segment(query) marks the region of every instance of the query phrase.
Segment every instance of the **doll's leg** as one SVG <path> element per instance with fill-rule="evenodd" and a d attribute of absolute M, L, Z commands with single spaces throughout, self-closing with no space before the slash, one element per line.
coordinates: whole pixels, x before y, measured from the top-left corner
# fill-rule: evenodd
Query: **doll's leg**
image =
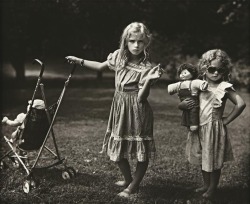
<path fill-rule="evenodd" d="M 189 111 L 190 125 L 191 123 L 190 127 L 190 131 L 192 131 L 193 132 L 198 130 L 199 120 L 199 108 L 197 107 L 195 107 Z"/>
<path fill-rule="evenodd" d="M 193 125 L 191 126 L 190 127 L 190 131 L 192 131 L 193 132 L 198 130 L 198 125 Z"/>
<path fill-rule="evenodd" d="M 215 192 L 216 192 L 218 186 L 221 173 L 221 170 L 216 170 L 212 172 L 210 178 L 210 184 L 208 190 L 202 195 L 204 196 L 202 197 L 209 198 L 213 197 Z"/>
<path fill-rule="evenodd" d="M 11 138 L 13 142 L 16 141 L 16 143 L 20 135 L 21 129 L 19 125 L 16 130 L 12 133 Z"/>
<path fill-rule="evenodd" d="M 13 141 L 16 140 L 18 132 L 18 129 L 16 130 L 12 133 L 11 138 Z"/>
<path fill-rule="evenodd" d="M 115 183 L 116 185 L 121 186 L 127 187 L 130 183 L 131 183 L 132 179 L 131 171 L 129 163 L 127 159 L 121 159 L 121 160 L 117 162 L 119 168 L 121 172 L 124 177 L 124 181 L 119 181 Z"/>

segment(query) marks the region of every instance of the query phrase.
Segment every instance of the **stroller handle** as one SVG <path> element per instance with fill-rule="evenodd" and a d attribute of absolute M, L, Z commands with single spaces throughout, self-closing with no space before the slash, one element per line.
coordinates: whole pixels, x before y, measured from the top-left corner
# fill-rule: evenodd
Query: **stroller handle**
<path fill-rule="evenodd" d="M 36 62 L 41 66 L 41 70 L 39 76 L 41 78 L 43 74 L 44 70 L 45 67 L 43 62 L 42 62 L 38 59 L 34 59 L 33 64 Z"/>
<path fill-rule="evenodd" d="M 72 74 L 75 72 L 76 68 L 76 64 L 74 64 L 72 69 L 70 75 L 74 75 Z"/>

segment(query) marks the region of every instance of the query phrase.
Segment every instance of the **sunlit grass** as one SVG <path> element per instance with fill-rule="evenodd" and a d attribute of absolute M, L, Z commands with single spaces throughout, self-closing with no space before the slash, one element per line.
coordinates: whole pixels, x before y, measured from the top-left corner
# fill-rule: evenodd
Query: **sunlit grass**
<path fill-rule="evenodd" d="M 74 167 L 77 171 L 77 177 L 71 180 L 64 181 L 61 176 L 63 166 L 59 166 L 46 170 L 35 170 L 35 175 L 39 182 L 38 188 L 34 189 L 27 195 L 22 191 L 22 184 L 26 177 L 25 171 L 13 168 L 11 163 L 7 160 L 9 168 L 1 171 L 1 188 L 0 193 L 1 203 L 189 203 L 211 203 L 201 198 L 200 194 L 193 193 L 193 189 L 202 184 L 201 174 L 199 168 L 188 164 L 185 157 L 186 128 L 179 126 L 181 113 L 177 108 L 178 98 L 174 96 L 168 96 L 166 89 L 152 89 L 149 99 L 154 111 L 155 122 L 154 127 L 154 134 L 157 151 L 157 157 L 155 161 L 151 161 L 148 170 L 140 188 L 139 194 L 128 201 L 119 198 L 115 195 L 123 190 L 114 186 L 115 181 L 122 178 L 116 165 L 100 153 L 102 142 L 106 129 L 114 89 L 88 89 L 68 88 L 58 113 L 54 129 L 61 157 L 67 157 L 67 165 Z M 249 124 L 250 114 L 249 93 L 240 93 L 247 103 L 247 107 L 241 116 L 235 121 L 229 125 L 229 131 L 232 142 L 235 157 L 235 161 L 225 165 L 222 175 L 217 198 L 218 203 L 245 203 L 249 202 L 248 192 L 249 188 L 249 149 L 250 145 L 249 136 Z M 3 113 L 7 113 L 11 119 L 18 113 L 25 110 L 27 101 L 31 96 L 33 90 L 13 90 L 3 94 Z M 48 89 L 46 94 L 50 103 L 56 101 L 61 89 Z M 13 128 L 2 126 L 2 133 L 8 135 L 12 132 Z M 40 165 L 50 164 L 51 159 L 41 159 Z M 8 148 L 2 139 L 1 155 Z M 229 103 L 225 113 L 230 112 L 231 104 Z M 47 145 L 53 147 L 50 137 Z M 7 104 L 10 99 L 15 101 Z"/>

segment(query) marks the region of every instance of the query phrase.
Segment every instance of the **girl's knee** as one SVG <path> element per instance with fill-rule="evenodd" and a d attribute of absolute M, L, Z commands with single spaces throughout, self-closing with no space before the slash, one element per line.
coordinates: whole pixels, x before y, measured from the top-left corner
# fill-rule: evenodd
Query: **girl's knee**
<path fill-rule="evenodd" d="M 128 162 L 129 161 L 125 158 L 121 158 L 119 161 L 115 161 L 116 164 L 119 164 L 124 162 Z"/>

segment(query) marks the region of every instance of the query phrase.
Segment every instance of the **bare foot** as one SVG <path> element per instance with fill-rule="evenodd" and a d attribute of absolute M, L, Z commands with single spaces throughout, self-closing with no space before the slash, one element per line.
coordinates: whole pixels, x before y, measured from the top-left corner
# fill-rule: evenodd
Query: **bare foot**
<path fill-rule="evenodd" d="M 120 197 L 127 198 L 128 198 L 132 196 L 133 194 L 138 193 L 138 189 L 136 190 L 131 190 L 128 188 L 125 189 L 117 195 Z"/>
<path fill-rule="evenodd" d="M 213 198 L 215 194 L 215 190 L 207 190 L 202 196 L 205 198 L 209 199 Z"/>
<path fill-rule="evenodd" d="M 114 183 L 116 184 L 114 185 L 116 185 L 120 187 L 128 187 L 129 183 L 128 183 L 125 181 L 118 181 Z"/>
<path fill-rule="evenodd" d="M 196 189 L 195 188 L 195 192 L 199 193 L 203 193 L 207 191 L 208 189 L 208 187 L 204 186 L 201 187 Z"/>

